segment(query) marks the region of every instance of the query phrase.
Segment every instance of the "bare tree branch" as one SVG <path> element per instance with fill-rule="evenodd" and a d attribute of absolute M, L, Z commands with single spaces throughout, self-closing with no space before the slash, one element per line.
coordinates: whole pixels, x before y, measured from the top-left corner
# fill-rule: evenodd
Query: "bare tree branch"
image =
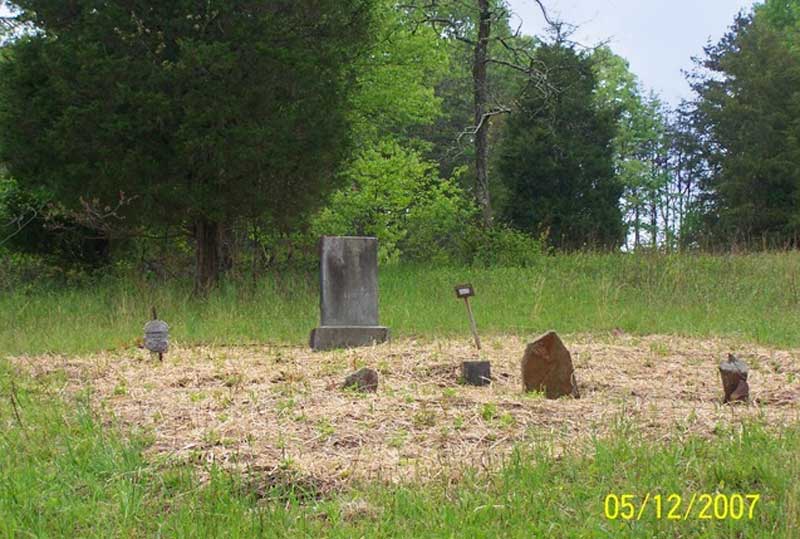
<path fill-rule="evenodd" d="M 565 43 L 586 50 L 593 51 L 608 45 L 611 39 L 606 39 L 598 44 L 591 46 L 568 38 L 579 28 L 579 25 L 573 24 L 557 18 L 554 18 L 550 13 L 543 0 L 533 0 L 538 7 L 550 31 L 554 34 L 556 43 Z"/>
<path fill-rule="evenodd" d="M 482 128 L 485 121 L 494 116 L 512 113 L 512 109 L 508 108 L 497 108 L 497 109 L 486 112 L 481 117 L 477 125 L 467 127 L 458 135 L 457 140 L 459 143 L 464 136 L 473 136 Z"/>
<path fill-rule="evenodd" d="M 16 224 L 16 230 L 1 240 L 0 241 L 0 246 L 4 245 L 12 239 L 19 234 L 31 223 L 36 219 L 39 214 L 39 209 L 34 208 L 31 215 L 26 220 L 24 215 L 18 217 L 12 220 L 9 224 Z"/>
<path fill-rule="evenodd" d="M 538 6 L 545 20 L 548 25 L 554 28 L 558 26 L 560 22 L 553 20 L 549 15 L 548 9 L 547 9 L 542 0 L 533 0 Z"/>

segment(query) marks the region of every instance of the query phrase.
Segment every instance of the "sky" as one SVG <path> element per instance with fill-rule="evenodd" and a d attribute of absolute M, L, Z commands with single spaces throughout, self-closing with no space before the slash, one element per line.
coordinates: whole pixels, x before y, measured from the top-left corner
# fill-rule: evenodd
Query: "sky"
<path fill-rule="evenodd" d="M 654 90 L 667 102 L 677 106 L 681 99 L 691 97 L 691 92 L 681 70 L 692 69 L 692 56 L 701 56 L 703 46 L 710 40 L 717 42 L 732 23 L 737 12 L 742 9 L 750 9 L 756 2 L 752 0 L 543 0 L 551 16 L 579 26 L 572 39 L 589 46 L 608 39 L 611 50 L 630 61 L 631 70 L 640 78 L 646 88 Z M 515 27 L 522 23 L 522 32 L 531 35 L 541 35 L 546 27 L 544 18 L 533 0 L 508 0 L 515 15 L 511 25 Z"/>

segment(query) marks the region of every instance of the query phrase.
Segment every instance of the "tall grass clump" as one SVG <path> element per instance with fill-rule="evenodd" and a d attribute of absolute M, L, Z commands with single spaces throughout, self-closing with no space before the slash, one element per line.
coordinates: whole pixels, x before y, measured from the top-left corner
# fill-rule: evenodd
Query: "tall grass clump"
<path fill-rule="evenodd" d="M 480 266 L 386 265 L 380 269 L 381 322 L 391 327 L 395 336 L 467 335 L 469 331 L 461 305 L 454 298 L 453 285 L 470 280 L 478 293 L 473 303 L 480 332 L 534 334 L 551 328 L 563 332 L 605 332 L 616 329 L 635 334 L 672 333 L 694 336 L 722 335 L 778 346 L 800 345 L 800 253 L 779 253 L 717 256 L 698 254 L 566 254 L 533 256 L 526 267 Z M 6 290 L 0 297 L 0 352 L 10 354 L 49 352 L 72 353 L 129 346 L 137 339 L 153 305 L 170 324 L 173 338 L 180 343 L 305 342 L 309 332 L 318 322 L 318 280 L 314 272 L 275 272 L 253 281 L 228 281 L 206 298 L 193 297 L 190 283 L 178 280 L 163 282 L 134 278 L 108 278 L 73 287 L 43 285 L 18 291 Z"/>

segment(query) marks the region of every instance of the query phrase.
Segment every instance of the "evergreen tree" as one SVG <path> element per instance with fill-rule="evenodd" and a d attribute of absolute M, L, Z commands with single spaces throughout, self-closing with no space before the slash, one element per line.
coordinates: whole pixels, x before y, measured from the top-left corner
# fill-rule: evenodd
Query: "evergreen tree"
<path fill-rule="evenodd" d="M 508 119 L 499 158 L 498 171 L 508 191 L 508 201 L 504 216 L 514 227 L 536 234 L 547 233 L 550 243 L 558 247 L 572 249 L 586 246 L 613 248 L 620 247 L 624 234 L 619 204 L 623 189 L 614 174 L 614 151 L 612 143 L 615 133 L 615 116 L 609 109 L 598 107 L 594 94 L 598 84 L 589 58 L 564 45 L 558 43 L 539 47 L 536 58 L 546 67 L 551 93 L 530 92 L 522 102 L 520 110 Z"/>
<path fill-rule="evenodd" d="M 785 17 L 778 17 L 772 7 L 789 3 L 769 2 L 765 9 L 753 15 L 739 15 L 731 29 L 718 44 L 706 48 L 706 56 L 699 65 L 704 69 L 695 77 L 693 87 L 698 96 L 695 114 L 698 139 L 703 142 L 711 173 L 703 185 L 705 194 L 701 201 L 706 231 L 717 241 L 756 242 L 768 241 L 779 245 L 796 244 L 800 225 L 800 124 L 797 120 L 800 116 L 800 56 L 787 37 L 792 35 L 794 25 L 789 25 Z"/>
<path fill-rule="evenodd" d="M 129 228 L 145 223 L 161 222 L 187 228 L 196 241 L 197 289 L 205 289 L 216 281 L 220 265 L 221 238 L 227 226 L 239 218 L 268 218 L 275 228 L 289 228 L 323 200 L 348 146 L 348 102 L 355 80 L 355 60 L 364 53 L 370 36 L 374 0 L 274 0 L 266 3 L 247 0 L 170 1 L 16 0 L 20 20 L 36 30 L 14 41 L 0 70 L 0 157 L 22 188 L 47 188 L 63 206 L 113 219 Z"/>

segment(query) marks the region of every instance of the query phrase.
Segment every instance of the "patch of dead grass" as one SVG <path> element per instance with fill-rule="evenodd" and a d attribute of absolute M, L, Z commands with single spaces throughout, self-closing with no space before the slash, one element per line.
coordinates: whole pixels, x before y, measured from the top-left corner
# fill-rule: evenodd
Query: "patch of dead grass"
<path fill-rule="evenodd" d="M 68 392 L 91 386 L 93 399 L 128 427 L 146 429 L 155 439 L 149 450 L 154 455 L 205 466 L 209 462 L 246 469 L 285 470 L 338 483 L 355 479 L 388 481 L 431 480 L 444 474 L 454 480 L 467 469 L 495 467 L 517 444 L 546 444 L 555 450 L 589 444 L 594 436 L 603 436 L 620 424 L 641 431 L 647 438 L 661 440 L 693 434 L 708 435 L 754 417 L 776 427 L 798 421 L 800 396 L 800 350 L 776 350 L 719 339 L 703 340 L 666 336 L 635 337 L 617 334 L 606 336 L 576 335 L 564 339 L 573 356 L 582 398 L 552 401 L 522 392 L 518 365 L 527 340 L 512 336 L 486 338 L 494 382 L 487 389 L 457 385 L 459 361 L 476 358 L 469 340 L 403 340 L 376 347 L 321 353 L 286 346 L 194 347 L 175 345 L 162 363 L 154 362 L 147 353 L 137 350 L 71 358 L 59 356 L 17 357 L 12 361 L 44 380 L 59 376 Z M 721 406 L 721 387 L 716 365 L 733 351 L 749 364 L 752 405 Z M 376 367 L 381 377 L 377 395 L 361 395 L 338 388 L 354 367 Z"/>

